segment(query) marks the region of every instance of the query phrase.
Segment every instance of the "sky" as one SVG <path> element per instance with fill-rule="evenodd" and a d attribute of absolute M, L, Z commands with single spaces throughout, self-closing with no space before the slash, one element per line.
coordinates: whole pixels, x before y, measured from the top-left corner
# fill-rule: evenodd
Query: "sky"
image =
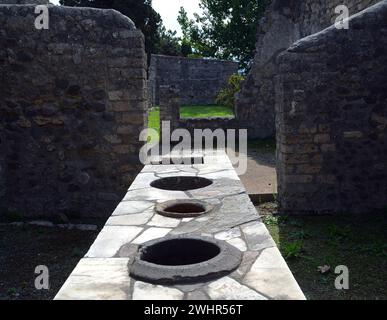
<path fill-rule="evenodd" d="M 183 6 L 191 18 L 193 17 L 193 13 L 200 12 L 199 4 L 199 0 L 153 0 L 153 8 L 162 16 L 163 22 L 167 29 L 176 30 L 178 33 L 178 35 L 181 35 L 181 30 L 177 21 L 178 12 L 181 6 Z M 59 0 L 51 0 L 49 1 L 55 4 L 59 4 Z"/>

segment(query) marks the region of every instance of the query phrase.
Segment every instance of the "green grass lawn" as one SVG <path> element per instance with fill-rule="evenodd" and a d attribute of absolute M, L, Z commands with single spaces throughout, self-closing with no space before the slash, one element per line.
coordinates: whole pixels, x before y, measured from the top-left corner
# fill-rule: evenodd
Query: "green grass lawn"
<path fill-rule="evenodd" d="M 214 105 L 208 105 L 204 106 L 182 106 L 180 110 L 180 118 L 196 118 L 217 117 L 227 117 L 234 116 L 233 110 L 229 107 Z M 154 107 L 149 110 L 148 116 L 148 127 L 156 130 L 160 134 L 160 107 Z"/>
<path fill-rule="evenodd" d="M 155 107 L 151 109 L 148 114 L 148 128 L 150 128 L 155 129 L 160 135 L 160 109 L 159 107 Z"/>
<path fill-rule="evenodd" d="M 295 217 L 276 215 L 276 203 L 267 203 L 258 207 L 263 215 L 263 219 L 304 293 L 308 299 L 327 300 L 331 299 L 340 300 L 387 299 L 387 292 L 386 288 L 387 278 L 386 268 L 387 264 L 387 216 L 382 214 L 378 215 L 356 216 L 351 215 L 329 216 L 301 216 Z M 349 290 L 337 290 L 333 284 L 336 278 L 335 267 L 343 264 L 349 268 Z M 330 267 L 330 271 L 326 275 L 318 272 L 318 267 L 326 265 Z"/>
<path fill-rule="evenodd" d="M 231 117 L 235 115 L 232 109 L 228 107 L 215 105 L 207 105 L 205 106 L 182 106 L 180 110 L 180 118 L 197 118 L 218 117 Z M 149 111 L 148 118 L 148 127 L 154 129 L 159 132 L 160 130 L 160 107 L 154 107 Z"/>
<path fill-rule="evenodd" d="M 196 105 L 198 106 L 186 105 L 180 108 L 180 117 L 183 118 L 197 118 L 220 117 L 232 117 L 234 116 L 234 112 L 232 108 L 224 106 L 214 105 L 203 105 L 205 106 Z"/>

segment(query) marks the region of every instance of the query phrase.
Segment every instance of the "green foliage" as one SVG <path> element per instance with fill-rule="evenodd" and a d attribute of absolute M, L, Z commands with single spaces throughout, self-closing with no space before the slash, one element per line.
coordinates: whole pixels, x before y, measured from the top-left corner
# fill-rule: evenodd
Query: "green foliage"
<path fill-rule="evenodd" d="M 379 300 L 386 299 L 385 285 L 379 280 L 385 278 L 387 258 L 387 241 L 386 237 L 387 215 L 361 215 L 345 214 L 329 216 L 321 215 L 290 216 L 286 219 L 277 214 L 277 207 L 273 202 L 272 206 L 267 203 L 258 207 L 265 223 L 283 256 L 287 254 L 294 255 L 296 245 L 288 245 L 296 240 L 303 241 L 303 245 L 298 254 L 299 258 L 287 259 L 288 265 L 306 296 L 311 299 L 326 300 L 335 300 L 339 299 L 354 300 L 375 299 Z M 336 276 L 334 270 L 337 265 L 345 265 L 349 268 L 351 281 L 350 290 L 336 290 L 334 283 Z M 318 267 L 326 265 L 331 267 L 331 272 L 324 274 L 318 273 Z M 293 221 L 298 221 L 303 228 L 296 227 Z M 279 223 L 274 223 L 269 214 L 276 218 Z M 333 242 L 333 237 L 337 239 Z"/>
<path fill-rule="evenodd" d="M 144 0 L 140 1 L 136 0 L 128 0 L 124 1 L 120 0 L 60 0 L 60 4 L 62 5 L 78 7 L 90 7 L 108 9 L 114 9 L 129 17 L 135 24 L 137 28 L 141 29 L 145 37 L 145 47 L 149 59 L 151 53 L 179 56 L 191 53 L 190 51 L 186 54 L 187 50 L 186 43 L 184 49 L 184 53 L 182 53 L 183 49 L 180 43 L 180 39 L 176 35 L 176 31 L 167 30 L 163 24 L 161 17 L 152 7 L 152 0 Z"/>
<path fill-rule="evenodd" d="M 216 99 L 216 103 L 220 105 L 224 105 L 230 107 L 234 107 L 235 101 L 235 94 L 239 92 L 241 88 L 241 84 L 244 79 L 244 77 L 240 75 L 236 74 L 232 74 L 234 75 L 231 75 L 228 81 L 228 87 L 221 90 L 220 91 Z"/>
<path fill-rule="evenodd" d="M 351 227 L 347 225 L 348 226 L 339 226 L 335 224 L 333 224 L 328 227 L 328 233 L 330 237 L 330 238 L 337 239 L 341 239 L 349 237 L 349 236 L 351 233 Z"/>
<path fill-rule="evenodd" d="M 359 248 L 360 251 L 364 253 L 368 253 L 378 257 L 387 257 L 387 243 L 382 239 L 374 239 L 373 243 L 361 245 Z"/>
<path fill-rule="evenodd" d="M 303 241 L 301 240 L 296 241 L 283 244 L 281 249 L 285 258 L 288 259 L 300 257 L 302 251 L 303 245 Z"/>
<path fill-rule="evenodd" d="M 240 61 L 240 65 L 241 69 L 247 69 L 254 56 L 256 38 L 257 26 L 264 13 L 265 8 L 269 0 L 200 0 L 200 6 L 203 11 L 202 15 L 194 14 L 194 19 L 189 19 L 186 11 L 182 7 L 180 10 L 178 20 L 182 30 L 184 39 L 190 43 L 194 52 L 205 57 L 214 57 L 224 59 L 234 59 Z"/>
<path fill-rule="evenodd" d="M 264 223 L 268 226 L 277 226 L 279 221 L 278 217 L 276 216 L 271 215 L 267 215 L 262 217 Z"/>
<path fill-rule="evenodd" d="M 156 53 L 173 56 L 178 56 L 182 54 L 182 47 L 179 42 L 179 40 L 176 36 L 176 31 L 166 30 L 166 29 L 162 24 L 159 29 L 159 39 L 158 43 L 156 43 L 154 52 L 152 53 Z"/>
<path fill-rule="evenodd" d="M 298 231 L 296 231 L 291 233 L 290 236 L 291 238 L 303 240 L 301 239 L 307 239 L 309 236 L 309 234 L 302 230 Z"/>

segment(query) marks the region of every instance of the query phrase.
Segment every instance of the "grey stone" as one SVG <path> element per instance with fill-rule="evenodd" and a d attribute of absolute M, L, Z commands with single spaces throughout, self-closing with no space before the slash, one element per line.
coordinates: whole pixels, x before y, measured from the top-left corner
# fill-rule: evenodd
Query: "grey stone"
<path fill-rule="evenodd" d="M 251 289 L 228 277 L 223 278 L 218 280 L 212 283 L 208 286 L 207 292 L 211 299 L 216 300 L 266 300 L 268 299 Z"/>
<path fill-rule="evenodd" d="M 215 234 L 215 238 L 221 240 L 228 240 L 240 237 L 241 235 L 240 229 L 237 227 L 235 228 L 233 228 L 227 231 L 225 231 Z"/>
<path fill-rule="evenodd" d="M 200 236 L 172 236 L 148 242 L 141 247 L 138 255 L 134 260 L 130 267 L 130 275 L 136 279 L 156 284 L 171 285 L 176 285 L 207 282 L 227 274 L 235 270 L 240 264 L 242 260 L 242 256 L 241 252 L 225 242 L 217 240 L 212 238 Z M 196 246 L 199 241 L 204 257 L 187 256 L 187 251 L 189 248 L 184 246 L 190 242 Z M 155 252 L 155 248 L 159 248 L 160 253 L 156 253 L 157 261 L 165 259 L 174 263 L 178 261 L 173 267 L 168 267 L 161 263 L 152 262 L 151 258 L 152 252 Z M 172 252 L 174 256 L 172 260 L 163 246 L 173 247 Z M 212 252 L 215 246 L 217 250 L 215 254 L 208 257 L 207 251 Z M 192 250 L 198 255 L 201 255 L 197 248 Z M 193 263 L 178 263 L 181 261 L 185 262 L 187 260 Z M 201 257 L 200 262 L 196 260 Z M 145 255 L 148 259 L 144 258 Z"/>
<path fill-rule="evenodd" d="M 2 81 L 0 93 L 2 122 L 0 129 L 0 165 L 8 173 L 0 178 L 0 203 L 6 208 L 14 208 L 29 218 L 57 219 L 57 215 L 66 214 L 71 218 L 107 218 L 124 195 L 130 183 L 142 167 L 137 156 L 141 147 L 138 138 L 145 121 L 146 83 L 138 75 L 146 72 L 146 60 L 143 35 L 127 17 L 114 10 L 57 6 L 49 6 L 50 20 L 49 30 L 34 30 L 34 4 L 28 5 L 4 5 L 0 6 L 2 49 L 0 53 L 0 73 L 13 81 Z M 134 117 L 120 111 L 113 110 L 114 105 L 107 92 L 125 92 L 120 97 L 120 104 L 126 104 L 139 122 L 131 126 Z M 117 49 L 125 52 L 126 64 L 113 69 L 100 67 L 115 57 Z M 132 36 L 124 40 L 120 38 L 114 39 L 108 35 L 116 32 Z M 47 3 L 43 0 L 14 0 L 9 3 Z M 130 131 L 125 137 L 116 133 L 119 126 L 127 127 Z M 115 75 L 125 74 L 125 81 L 120 80 Z M 68 28 L 68 17 L 72 17 L 72 27 Z M 103 137 L 117 137 L 110 140 Z"/>
<path fill-rule="evenodd" d="M 104 259 L 95 258 L 91 259 L 82 259 L 72 273 L 56 296 L 54 300 L 126 300 L 130 297 L 129 293 L 130 283 L 131 282 L 127 270 L 128 259 L 124 258 Z"/>
<path fill-rule="evenodd" d="M 203 300 L 207 300 L 209 299 L 207 295 L 204 292 L 200 291 L 192 291 L 194 292 L 189 292 L 187 295 L 187 300 L 194 300 L 198 301 Z"/>
<path fill-rule="evenodd" d="M 191 59 L 187 58 L 157 55 L 152 55 L 150 67 L 149 86 L 149 94 L 152 105 L 159 105 L 164 96 L 160 91 L 161 86 L 175 85 L 180 90 L 180 94 L 181 103 L 189 105 L 214 104 L 217 93 L 226 86 L 228 79 L 233 73 L 237 73 L 238 69 L 238 63 L 230 61 L 199 59 Z"/>
<path fill-rule="evenodd" d="M 134 214 L 121 215 L 111 216 L 108 220 L 106 224 L 114 226 L 114 225 L 119 226 L 141 226 L 147 224 L 155 213 L 151 209 L 146 211 L 142 213 Z"/>
<path fill-rule="evenodd" d="M 385 178 L 387 154 L 382 146 L 386 143 L 385 127 L 382 123 L 386 117 L 385 108 L 375 107 L 385 104 L 385 89 L 378 84 L 385 82 L 387 71 L 383 58 L 386 46 L 385 34 L 381 31 L 384 27 L 387 16 L 387 1 L 349 1 L 350 12 L 354 13 L 377 2 L 378 3 L 349 18 L 349 30 L 339 30 L 333 25 L 320 32 L 308 34 L 279 55 L 276 61 L 278 68 L 275 84 L 277 123 L 278 157 L 279 209 L 282 213 L 293 214 L 338 214 L 342 212 L 357 214 L 365 214 L 383 210 L 387 204 L 385 193 L 387 182 Z M 330 12 L 323 14 L 325 27 L 330 24 Z M 313 32 L 319 31 L 320 21 L 315 21 L 317 28 Z M 324 8 L 323 3 L 318 6 Z"/>
<path fill-rule="evenodd" d="M 276 245 L 263 222 L 253 222 L 248 224 L 241 226 L 242 231 L 245 239 L 246 239 L 249 249 L 254 250 L 261 250 L 265 248 L 277 246 Z"/>
<path fill-rule="evenodd" d="M 29 222 L 28 224 L 37 226 L 46 227 L 52 227 L 55 225 L 51 222 L 47 221 L 31 221 L 33 222 Z"/>
<path fill-rule="evenodd" d="M 151 227 L 143 232 L 143 233 L 132 242 L 135 244 L 142 244 L 148 241 L 150 241 L 156 239 L 161 238 L 167 235 L 172 229 L 168 228 L 161 228 Z"/>
<path fill-rule="evenodd" d="M 148 222 L 148 225 L 151 226 L 158 227 L 173 228 L 177 227 L 180 223 L 181 219 L 171 218 L 165 217 L 158 214 L 155 214 L 152 220 Z"/>
<path fill-rule="evenodd" d="M 105 226 L 102 230 L 93 244 L 86 255 L 86 257 L 91 258 L 109 258 L 114 256 L 119 250 L 121 246 L 132 241 L 143 229 L 139 227 L 127 226 Z"/>
<path fill-rule="evenodd" d="M 234 239 L 227 240 L 227 242 L 235 247 L 239 250 L 243 252 L 245 252 L 247 250 L 247 246 L 244 240 L 240 238 L 232 238 Z"/>
<path fill-rule="evenodd" d="M 245 277 L 243 283 L 263 294 L 273 299 L 290 300 L 304 300 L 305 297 L 277 248 L 269 248 L 262 251 L 262 252 Z"/>
<path fill-rule="evenodd" d="M 117 207 L 113 213 L 113 216 L 125 215 L 132 214 L 138 214 L 144 212 L 149 209 L 154 205 L 153 202 L 145 201 L 122 201 Z"/>
<path fill-rule="evenodd" d="M 145 283 L 140 281 L 136 281 L 134 285 L 133 300 L 182 300 L 184 296 L 183 292 L 173 288 L 166 287 Z"/>

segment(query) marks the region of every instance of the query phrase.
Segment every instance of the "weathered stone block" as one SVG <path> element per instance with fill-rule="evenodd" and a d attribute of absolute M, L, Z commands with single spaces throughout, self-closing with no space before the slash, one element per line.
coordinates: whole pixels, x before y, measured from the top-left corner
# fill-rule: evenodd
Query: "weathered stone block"
<path fill-rule="evenodd" d="M 50 29 L 42 31 L 34 29 L 35 5 L 1 5 L 0 10 L 1 31 L 0 36 L 0 78 L 6 74 L 8 81 L 0 81 L 0 115 L 5 126 L 0 125 L 0 166 L 6 170 L 13 170 L 14 174 L 7 174 L 5 179 L 0 175 L 0 207 L 13 208 L 25 216 L 44 215 L 51 219 L 58 215 L 82 217 L 105 217 L 111 213 L 115 204 L 126 192 L 128 185 L 140 168 L 137 154 L 141 146 L 138 141 L 138 136 L 145 124 L 139 120 L 145 114 L 146 70 L 146 61 L 143 36 L 128 18 L 113 10 L 97 10 L 90 8 L 78 8 L 50 6 Z M 130 112 L 137 113 L 135 124 L 117 130 L 123 117 L 119 113 Z M 119 172 L 118 167 L 129 166 L 124 173 Z M 31 177 L 31 183 L 26 183 L 25 177 Z M 118 33 L 118 38 L 111 37 L 112 33 Z M 142 98 L 132 101 L 133 96 Z M 108 68 L 107 63 L 117 67 Z M 1 141 L 7 141 L 6 147 Z"/>

